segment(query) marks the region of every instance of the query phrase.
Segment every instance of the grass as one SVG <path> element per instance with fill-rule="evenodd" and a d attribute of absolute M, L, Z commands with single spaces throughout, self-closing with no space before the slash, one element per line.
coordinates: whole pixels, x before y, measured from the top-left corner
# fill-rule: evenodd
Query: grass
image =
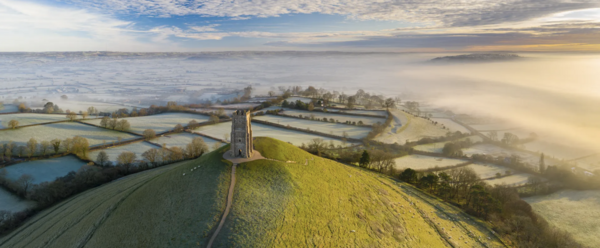
<path fill-rule="evenodd" d="M 422 170 L 431 169 L 437 167 L 444 167 L 451 166 L 466 162 L 466 160 L 458 159 L 441 158 L 422 155 L 408 155 L 395 159 L 397 169 L 403 169 L 410 168 L 416 170 Z"/>
<path fill-rule="evenodd" d="M 65 115 L 51 114 L 10 114 L 8 115 L 0 115 L 0 128 L 9 128 L 7 123 L 11 120 L 16 120 L 19 122 L 19 126 L 22 126 L 36 124 L 51 122 L 60 121 L 64 121 L 68 120 Z"/>
<path fill-rule="evenodd" d="M 210 231 L 215 227 L 225 208 L 225 201 L 230 180 L 231 167 L 229 163 L 222 160 L 222 154 L 225 148 L 205 155 L 195 160 L 183 162 L 139 173 L 84 192 L 57 204 L 37 214 L 27 221 L 22 226 L 0 239 L 0 247 L 156 247 L 178 247 L 205 246 L 208 240 Z M 199 169 L 190 171 L 194 166 Z"/>
<path fill-rule="evenodd" d="M 144 130 L 149 129 L 153 129 L 157 133 L 159 133 L 172 130 L 177 124 L 181 124 L 183 126 L 187 126 L 190 120 L 195 120 L 199 123 L 203 122 L 208 121 L 209 117 L 204 115 L 183 113 L 167 113 L 163 114 L 147 116 L 128 118 L 123 118 L 129 121 L 131 127 L 130 131 L 135 133 L 142 134 Z M 99 125 L 101 120 L 91 120 L 86 122 Z"/>
<path fill-rule="evenodd" d="M 523 199 L 533 206 L 534 211 L 542 216 L 551 224 L 559 228 L 572 234 L 574 238 L 582 244 L 591 247 L 600 247 L 600 213 L 600 191 L 596 190 L 583 191 L 566 190 L 543 196 L 536 196 Z"/>
<path fill-rule="evenodd" d="M 129 134 L 105 129 L 74 122 L 67 122 L 63 123 L 59 123 L 44 125 L 23 128 L 19 129 L 2 131 L 0 133 L 1 138 L 0 143 L 7 143 L 11 141 L 18 145 L 25 145 L 30 138 L 35 138 L 38 142 L 45 141 L 50 141 L 56 138 L 63 140 L 67 138 L 71 138 L 76 136 L 80 136 L 88 139 L 90 146 L 102 144 L 105 140 L 108 144 L 113 141 L 117 141 L 119 136 L 124 140 L 136 138 L 136 136 Z"/>
<path fill-rule="evenodd" d="M 256 137 L 262 136 L 274 138 L 291 143 L 297 146 L 301 145 L 303 143 L 308 144 L 312 139 L 319 138 L 329 142 L 333 141 L 336 146 L 342 143 L 340 140 L 306 133 L 287 129 L 274 127 L 257 123 L 252 123 L 253 136 Z M 214 137 L 223 139 L 225 134 L 229 138 L 231 131 L 231 121 L 226 123 L 220 123 L 215 125 L 203 126 L 193 131 L 195 132 L 202 133 Z"/>
<path fill-rule="evenodd" d="M 65 176 L 72 171 L 78 171 L 81 167 L 86 166 L 86 163 L 73 156 L 64 156 L 62 157 L 49 159 L 37 160 L 15 164 L 4 168 L 7 172 L 7 179 L 16 180 L 21 176 L 25 174 L 33 175 L 33 183 L 38 184 L 44 182 L 52 181 L 59 177 Z"/>
<path fill-rule="evenodd" d="M 173 147 L 177 147 L 186 148 L 186 145 L 192 142 L 193 139 L 198 137 L 202 138 L 207 145 L 210 151 L 212 151 L 215 144 L 219 142 L 222 147 L 225 143 L 212 139 L 193 134 L 187 133 L 177 133 L 179 134 L 165 135 L 160 137 L 156 139 L 151 140 L 151 142 L 156 143 L 161 145 L 165 144 L 168 148 Z"/>
<path fill-rule="evenodd" d="M 455 208 L 436 200 L 422 200 L 423 193 L 403 183 L 396 182 L 382 175 L 317 157 L 309 154 L 286 143 L 267 138 L 255 138 L 255 147 L 265 157 L 281 160 L 291 160 L 299 163 L 287 163 L 272 161 L 259 160 L 239 165 L 237 171 L 237 181 L 232 211 L 221 234 L 218 238 L 215 247 L 416 247 L 446 247 L 448 242 L 458 242 L 458 237 L 464 237 L 470 246 L 482 247 L 467 235 L 468 231 L 484 234 L 489 233 L 489 229 L 479 222 L 471 221 Z M 500 247 L 499 243 L 491 242 L 490 247 Z M 466 228 L 451 228 L 455 225 L 464 225 Z"/>
<path fill-rule="evenodd" d="M 344 131 L 347 133 L 349 138 L 353 138 L 358 139 L 364 138 L 372 129 L 368 127 L 363 127 L 347 125 L 343 124 L 331 123 L 320 122 L 318 121 L 304 120 L 293 118 L 274 116 L 260 116 L 253 118 L 257 120 L 267 121 L 278 124 L 286 126 L 288 125 L 292 127 L 304 129 L 308 129 L 334 135 L 342 136 Z"/>
<path fill-rule="evenodd" d="M 127 151 L 135 153 L 137 157 L 136 160 L 141 160 L 143 159 L 142 155 L 144 152 L 153 148 L 160 148 L 160 147 L 150 144 L 146 142 L 137 142 L 129 144 L 106 149 L 96 150 L 89 152 L 88 157 L 91 160 L 96 161 L 97 156 L 101 151 L 105 151 L 109 157 L 110 161 L 116 164 L 117 157 L 123 152 Z"/>
<path fill-rule="evenodd" d="M 18 212 L 26 209 L 34 207 L 36 203 L 32 201 L 24 200 L 22 199 L 10 192 L 1 187 L 0 188 L 0 211 Z"/>

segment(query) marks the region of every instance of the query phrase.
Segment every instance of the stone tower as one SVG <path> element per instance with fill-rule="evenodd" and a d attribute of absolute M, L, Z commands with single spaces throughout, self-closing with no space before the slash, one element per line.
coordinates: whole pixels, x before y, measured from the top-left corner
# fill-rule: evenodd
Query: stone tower
<path fill-rule="evenodd" d="M 248 158 L 252 157 L 253 153 L 253 139 L 252 135 L 250 111 L 248 110 L 238 110 L 233 113 L 232 118 L 231 145 L 231 155 L 235 157 L 239 157 Z"/>

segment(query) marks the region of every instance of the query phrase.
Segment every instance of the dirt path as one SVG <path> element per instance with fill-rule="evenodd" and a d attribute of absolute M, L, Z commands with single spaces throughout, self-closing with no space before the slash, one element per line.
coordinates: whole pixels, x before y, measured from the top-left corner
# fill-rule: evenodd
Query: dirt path
<path fill-rule="evenodd" d="M 232 203 L 235 184 L 236 179 L 235 175 L 237 164 L 232 165 L 232 171 L 230 188 L 229 189 L 226 207 L 225 211 L 217 228 L 210 239 L 207 248 L 211 248 L 214 241 L 218 235 L 220 231 L 224 225 L 226 219 L 230 211 Z"/>

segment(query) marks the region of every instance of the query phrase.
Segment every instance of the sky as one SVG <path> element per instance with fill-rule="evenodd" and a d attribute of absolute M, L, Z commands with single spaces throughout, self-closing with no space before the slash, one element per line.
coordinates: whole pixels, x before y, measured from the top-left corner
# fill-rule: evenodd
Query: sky
<path fill-rule="evenodd" d="M 0 0 L 0 52 L 29 51 L 87 51 L 182 52 L 236 50 L 327 50 L 360 51 L 428 52 L 499 51 L 563 51 L 600 52 L 600 1 L 596 0 L 307 0 Z"/>

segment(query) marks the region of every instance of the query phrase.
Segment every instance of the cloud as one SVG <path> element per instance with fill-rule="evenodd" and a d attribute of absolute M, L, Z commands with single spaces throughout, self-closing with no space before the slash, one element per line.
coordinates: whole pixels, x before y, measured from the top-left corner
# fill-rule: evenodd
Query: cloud
<path fill-rule="evenodd" d="M 65 51 L 82 50 L 130 50 L 135 51 L 156 49 L 150 45 L 138 42 L 137 37 L 142 33 L 129 29 L 133 23 L 119 20 L 107 15 L 99 14 L 80 9 L 68 8 L 62 8 L 14 0 L 0 0 L 0 36 L 2 40 L 0 44 L 0 51 L 54 51 L 61 50 Z"/>
<path fill-rule="evenodd" d="M 600 3 L 596 0 L 498 0 L 492 1 L 470 0 L 336 0 L 265 0 L 261 1 L 243 0 L 90 0 L 64 0 L 100 10 L 107 10 L 161 17 L 192 15 L 239 18 L 256 17 L 275 17 L 287 14 L 307 14 L 316 13 L 336 15 L 342 15 L 361 20 L 386 20 L 433 23 L 437 26 L 453 27 L 464 26 L 484 25 L 527 20 L 560 12 L 589 8 L 600 7 Z"/>
<path fill-rule="evenodd" d="M 218 30 L 214 28 L 217 27 L 221 24 L 210 24 L 212 25 L 202 26 L 190 26 L 190 30 L 191 29 L 197 32 L 211 32 L 218 31 Z"/>

